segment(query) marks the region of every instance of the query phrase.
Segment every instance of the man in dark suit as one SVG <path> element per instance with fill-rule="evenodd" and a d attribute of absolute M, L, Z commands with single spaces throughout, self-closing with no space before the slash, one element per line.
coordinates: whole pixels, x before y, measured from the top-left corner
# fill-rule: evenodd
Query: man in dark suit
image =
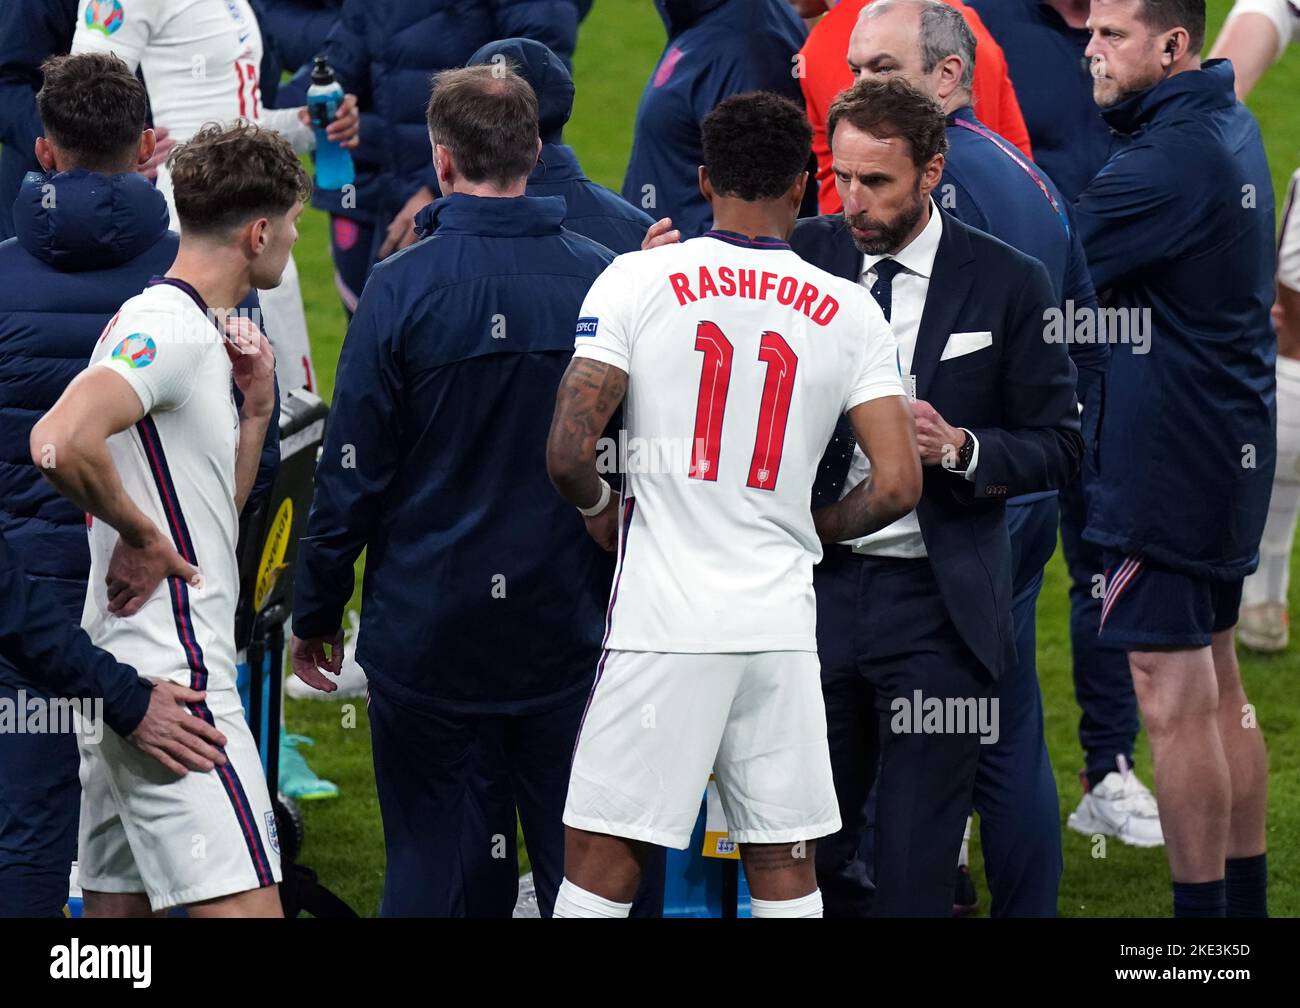
<path fill-rule="evenodd" d="M 819 267 L 868 286 L 896 332 L 905 384 L 911 387 L 925 482 L 916 512 L 864 539 L 829 547 L 817 570 L 818 634 L 832 761 L 843 829 L 818 845 L 818 873 L 828 916 L 864 914 L 946 916 L 951 912 L 956 862 L 967 812 L 984 804 L 974 785 L 980 745 L 996 742 L 1000 729 L 993 681 L 1017 662 L 1011 612 L 1013 564 L 1004 508 L 1007 497 L 1060 487 L 1074 475 L 1082 453 L 1073 368 L 1065 345 L 1044 340 L 1044 322 L 1057 299 L 1042 264 L 942 212 L 929 197 L 943 175 L 946 125 L 942 109 L 903 80 L 862 81 L 836 99 L 829 116 L 833 166 L 845 213 L 801 222 L 791 241 L 796 252 Z M 812 505 L 825 505 L 870 474 L 847 429 L 838 431 L 822 462 Z M 868 872 L 858 857 L 866 798 L 879 766 L 874 908 Z"/>

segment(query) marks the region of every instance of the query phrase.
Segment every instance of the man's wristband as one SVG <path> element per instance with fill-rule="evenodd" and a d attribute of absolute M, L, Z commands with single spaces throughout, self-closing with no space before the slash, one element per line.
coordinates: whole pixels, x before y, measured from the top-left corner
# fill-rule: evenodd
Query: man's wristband
<path fill-rule="evenodd" d="M 587 508 L 579 507 L 577 509 L 584 517 L 589 518 L 599 515 L 608 505 L 612 493 L 611 488 L 608 482 L 602 478 L 600 478 L 601 489 L 599 498 L 593 506 Z"/>

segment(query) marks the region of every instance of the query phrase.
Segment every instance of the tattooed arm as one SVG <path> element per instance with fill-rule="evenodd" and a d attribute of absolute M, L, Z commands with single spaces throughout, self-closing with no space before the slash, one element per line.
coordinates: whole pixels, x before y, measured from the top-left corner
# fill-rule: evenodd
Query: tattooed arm
<path fill-rule="evenodd" d="M 596 446 L 610 418 L 624 398 L 628 374 L 619 368 L 590 358 L 574 357 L 560 383 L 555 411 L 547 442 L 547 472 L 561 496 L 576 507 L 589 508 L 598 502 L 602 494 L 602 482 L 595 465 Z M 611 496 L 609 504 L 600 514 L 586 519 L 588 530 L 599 544 L 607 550 L 613 548 L 617 531 L 617 501 Z"/>
<path fill-rule="evenodd" d="M 824 542 L 841 542 L 862 537 L 887 526 L 915 508 L 922 490 L 922 477 L 913 418 L 906 401 L 901 396 L 888 396 L 862 403 L 848 412 L 856 439 L 871 463 L 870 475 L 837 502 L 812 512 L 818 537 Z"/>

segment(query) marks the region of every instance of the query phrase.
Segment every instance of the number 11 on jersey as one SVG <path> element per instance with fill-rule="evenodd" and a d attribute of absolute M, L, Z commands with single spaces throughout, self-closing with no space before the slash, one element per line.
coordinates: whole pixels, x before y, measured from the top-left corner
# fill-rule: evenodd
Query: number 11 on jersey
<path fill-rule="evenodd" d="M 766 373 L 747 485 L 752 488 L 772 491 L 776 487 L 797 366 L 797 357 L 781 334 L 765 330 L 761 337 L 758 360 L 766 364 Z M 715 323 L 704 320 L 698 324 L 695 348 L 703 357 L 696 416 L 690 478 L 716 482 L 721 446 L 721 435 L 733 360 L 733 346 Z"/>

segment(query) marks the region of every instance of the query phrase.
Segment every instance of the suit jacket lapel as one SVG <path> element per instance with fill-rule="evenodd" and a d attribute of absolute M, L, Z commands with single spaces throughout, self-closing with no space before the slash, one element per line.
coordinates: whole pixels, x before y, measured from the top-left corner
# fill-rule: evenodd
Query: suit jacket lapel
<path fill-rule="evenodd" d="M 912 372 L 916 377 L 917 399 L 928 400 L 929 387 L 948 338 L 964 306 L 973 281 L 973 272 L 970 268 L 973 257 L 964 227 L 951 216 L 943 212 L 943 228 L 913 353 Z"/>

